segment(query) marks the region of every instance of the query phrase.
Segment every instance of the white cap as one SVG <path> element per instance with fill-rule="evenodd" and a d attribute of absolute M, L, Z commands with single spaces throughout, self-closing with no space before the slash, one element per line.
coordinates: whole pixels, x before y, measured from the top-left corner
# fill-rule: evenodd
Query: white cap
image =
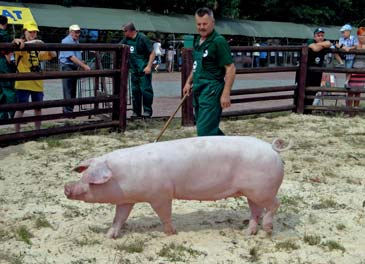
<path fill-rule="evenodd" d="M 79 31 L 80 29 L 79 25 L 75 24 L 73 26 L 72 24 L 69 28 L 69 31 Z"/>
<path fill-rule="evenodd" d="M 346 31 L 351 31 L 352 29 L 351 25 L 347 24 L 346 24 L 343 26 L 342 27 L 340 30 L 341 32 Z"/>

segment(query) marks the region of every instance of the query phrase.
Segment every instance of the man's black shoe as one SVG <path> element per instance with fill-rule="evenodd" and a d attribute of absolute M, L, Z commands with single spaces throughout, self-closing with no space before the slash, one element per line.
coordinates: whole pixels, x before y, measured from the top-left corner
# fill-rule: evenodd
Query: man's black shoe
<path fill-rule="evenodd" d="M 134 112 L 133 112 L 131 116 L 131 119 L 136 119 L 141 117 L 141 116 Z"/>

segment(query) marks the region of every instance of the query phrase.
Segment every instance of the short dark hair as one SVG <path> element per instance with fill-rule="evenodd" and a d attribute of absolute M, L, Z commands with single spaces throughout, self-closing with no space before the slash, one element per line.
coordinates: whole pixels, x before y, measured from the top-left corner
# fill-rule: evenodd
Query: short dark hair
<path fill-rule="evenodd" d="M 127 30 L 132 31 L 136 31 L 136 29 L 133 23 L 134 22 L 128 22 L 128 23 L 122 26 L 122 30 L 125 31 Z"/>
<path fill-rule="evenodd" d="M 214 19 L 214 15 L 212 10 L 206 7 L 201 7 L 203 8 L 199 8 L 195 13 L 196 16 L 202 17 L 206 15 L 207 15 Z"/>
<path fill-rule="evenodd" d="M 8 18 L 6 16 L 2 15 L 0 15 L 0 24 L 3 25 L 7 24 L 8 22 Z"/>

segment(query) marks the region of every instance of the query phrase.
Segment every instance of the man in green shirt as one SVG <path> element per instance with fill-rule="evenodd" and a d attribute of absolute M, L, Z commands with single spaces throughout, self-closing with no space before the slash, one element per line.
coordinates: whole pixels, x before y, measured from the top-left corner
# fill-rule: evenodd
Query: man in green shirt
<path fill-rule="evenodd" d="M 151 69 L 155 56 L 154 50 L 151 42 L 143 33 L 137 32 L 134 23 L 130 22 L 125 25 L 122 28 L 125 37 L 120 43 L 130 46 L 130 58 L 129 62 L 131 78 L 132 97 L 133 111 L 132 118 L 141 117 L 151 117 L 152 115 L 153 92 L 152 85 L 152 73 Z M 142 112 L 142 104 L 143 106 L 143 115 Z"/>
<path fill-rule="evenodd" d="M 324 59 L 326 54 L 328 53 L 329 49 L 332 45 L 330 41 L 326 40 L 324 36 L 326 34 L 322 28 L 316 28 L 313 34 L 313 39 L 310 39 L 306 42 L 309 48 L 308 57 L 308 66 L 322 67 L 324 63 Z M 306 79 L 306 86 L 321 86 L 322 72 L 312 72 L 308 71 Z M 304 103 L 306 105 L 312 105 L 314 99 L 305 98 Z M 317 91 L 306 91 L 306 95 L 310 95 L 315 96 Z M 309 114 L 313 112 L 310 110 L 306 109 L 303 114 Z"/>
<path fill-rule="evenodd" d="M 16 92 L 14 86 L 14 81 L 10 80 L 0 80 L 0 104 L 16 103 Z M 24 47 L 24 41 L 21 39 L 17 39 L 11 40 L 10 36 L 6 30 L 8 22 L 7 16 L 0 15 L 0 43 L 8 43 L 12 42 L 18 45 L 22 48 Z M 12 68 L 11 62 L 11 58 L 10 60 L 11 53 L 7 51 L 0 51 L 0 74 L 15 73 L 14 64 Z M 14 111 L 10 112 L 0 112 L 0 119 L 8 119 L 14 117 Z"/>
<path fill-rule="evenodd" d="M 232 61 L 230 48 L 226 40 L 213 29 L 215 24 L 213 13 L 209 8 L 199 8 L 195 14 L 195 18 L 197 30 L 200 36 L 194 42 L 193 58 L 194 62 L 192 71 L 183 89 L 183 94 L 190 94 L 192 89 L 193 95 L 193 100 L 197 130 L 197 136 L 203 136 L 224 135 L 219 126 L 222 109 L 230 107 L 230 93 L 235 77 L 235 67 Z"/>

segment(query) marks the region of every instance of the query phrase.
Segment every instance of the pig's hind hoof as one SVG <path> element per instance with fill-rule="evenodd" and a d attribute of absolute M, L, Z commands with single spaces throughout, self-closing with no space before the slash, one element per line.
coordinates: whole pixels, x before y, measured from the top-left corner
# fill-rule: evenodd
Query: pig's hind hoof
<path fill-rule="evenodd" d="M 111 239 L 115 239 L 119 236 L 120 232 L 120 231 L 114 228 L 110 228 L 107 233 L 106 236 L 107 238 Z"/>

